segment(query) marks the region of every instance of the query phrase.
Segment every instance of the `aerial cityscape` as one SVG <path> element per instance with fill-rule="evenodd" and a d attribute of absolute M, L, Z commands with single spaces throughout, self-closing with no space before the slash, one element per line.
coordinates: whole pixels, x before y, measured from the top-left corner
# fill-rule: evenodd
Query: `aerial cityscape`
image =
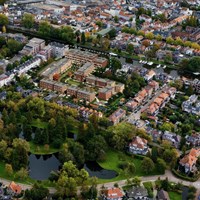
<path fill-rule="evenodd" d="M 200 0 L 64 0 L 0 0 L 0 200 L 22 199 L 27 200 L 149 200 L 200 200 Z"/>

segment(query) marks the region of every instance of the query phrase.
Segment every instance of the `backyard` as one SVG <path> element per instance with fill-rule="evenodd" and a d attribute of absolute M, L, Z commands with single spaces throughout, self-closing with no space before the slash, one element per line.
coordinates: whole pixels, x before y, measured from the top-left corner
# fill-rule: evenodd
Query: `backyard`
<path fill-rule="evenodd" d="M 135 173 L 131 176 L 147 176 L 147 174 L 145 174 L 141 168 L 141 165 L 142 159 L 136 158 L 135 156 L 135 158 L 125 154 L 125 153 L 112 150 L 109 150 L 106 155 L 106 157 L 105 161 L 101 162 L 98 162 L 101 167 L 105 169 L 112 170 L 116 171 L 118 174 L 118 176 L 112 179 L 99 179 L 99 181 L 100 183 L 111 182 L 126 179 L 132 177 L 127 175 L 124 170 L 120 169 L 120 167 L 119 167 L 122 162 L 127 162 L 134 163 L 135 167 Z M 154 171 L 148 174 L 148 176 L 153 175 L 157 175 L 159 174 L 155 169 Z"/>

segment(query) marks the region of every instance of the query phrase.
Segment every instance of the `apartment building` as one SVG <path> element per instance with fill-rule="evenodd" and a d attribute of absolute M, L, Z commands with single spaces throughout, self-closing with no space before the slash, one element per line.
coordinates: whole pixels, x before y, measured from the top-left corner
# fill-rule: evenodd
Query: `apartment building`
<path fill-rule="evenodd" d="M 93 63 L 89 62 L 86 63 L 74 73 L 74 78 L 79 81 L 81 82 L 85 80 L 86 76 L 87 76 L 92 72 L 94 71 L 95 67 Z"/>
<path fill-rule="evenodd" d="M 78 63 L 83 63 L 90 62 L 96 59 L 97 57 L 98 59 L 98 55 L 90 52 L 78 50 L 79 49 L 69 49 L 69 51 L 67 53 L 66 57 L 69 59 L 73 60 L 73 62 Z"/>
<path fill-rule="evenodd" d="M 68 85 L 60 82 L 50 80 L 46 79 L 42 79 L 41 81 L 40 79 L 40 88 L 46 89 L 54 91 L 61 93 L 65 93 L 68 87 Z"/>
<path fill-rule="evenodd" d="M 24 47 L 20 52 L 20 54 L 25 55 L 35 55 L 45 47 L 45 41 L 42 39 L 36 38 L 32 38 Z"/>
<path fill-rule="evenodd" d="M 86 83 L 91 84 L 89 85 L 93 85 L 99 87 L 106 87 L 108 86 L 115 87 L 115 81 L 112 81 L 108 79 L 99 78 L 91 75 L 91 76 L 86 77 Z"/>
<path fill-rule="evenodd" d="M 100 89 L 98 94 L 98 98 L 102 100 L 105 100 L 106 101 L 112 97 L 114 93 L 115 92 L 113 87 L 106 87 L 101 89 Z"/>
<path fill-rule="evenodd" d="M 72 61 L 66 58 L 62 59 L 56 62 L 54 62 L 47 66 L 49 67 L 45 68 L 41 74 L 42 77 L 45 78 L 52 80 L 54 75 L 57 74 L 61 74 L 68 70 L 71 67 Z"/>
<path fill-rule="evenodd" d="M 69 46 L 67 45 L 55 42 L 51 42 L 49 45 L 52 49 L 52 56 L 58 58 L 63 58 L 61 57 L 66 56 L 69 49 Z"/>
<path fill-rule="evenodd" d="M 71 86 L 67 88 L 67 95 L 74 96 L 74 97 L 79 99 L 83 99 L 90 102 L 94 100 L 95 98 L 95 94 L 96 96 L 95 92 L 91 92 L 86 90 L 87 89 L 81 89 L 77 87 L 73 86 Z"/>
<path fill-rule="evenodd" d="M 87 51 L 83 51 L 76 49 L 69 49 L 69 50 L 66 55 L 67 58 L 73 60 L 73 62 L 80 64 L 86 63 L 87 62 L 91 62 L 93 63 L 95 67 L 106 67 L 108 63 L 108 60 L 107 59 L 102 57 L 98 57 L 98 55 Z"/>

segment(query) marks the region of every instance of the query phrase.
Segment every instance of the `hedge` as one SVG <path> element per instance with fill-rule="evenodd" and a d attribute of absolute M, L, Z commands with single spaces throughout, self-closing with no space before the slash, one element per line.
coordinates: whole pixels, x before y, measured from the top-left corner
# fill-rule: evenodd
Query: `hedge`
<path fill-rule="evenodd" d="M 187 181 L 194 182 L 198 180 L 200 176 L 200 175 L 199 175 L 195 177 L 191 177 L 185 176 L 179 173 L 174 169 L 172 169 L 172 173 L 177 177 Z"/>

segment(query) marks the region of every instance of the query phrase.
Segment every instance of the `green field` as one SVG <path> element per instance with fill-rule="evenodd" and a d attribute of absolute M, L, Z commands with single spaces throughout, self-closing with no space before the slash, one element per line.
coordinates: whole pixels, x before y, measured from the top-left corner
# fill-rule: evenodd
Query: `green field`
<path fill-rule="evenodd" d="M 182 199 L 182 195 L 176 192 L 169 191 L 171 192 L 168 192 L 170 199 L 171 200 L 181 200 Z"/>
<path fill-rule="evenodd" d="M 99 179 L 100 184 L 101 183 L 110 182 L 121 180 L 122 180 L 136 176 L 147 176 L 147 174 L 145 174 L 141 168 L 141 164 L 142 160 L 141 159 L 132 157 L 121 152 L 116 151 L 112 150 L 109 150 L 106 155 L 106 157 L 105 161 L 101 162 L 98 162 L 101 167 L 105 169 L 112 170 L 116 171 L 118 174 L 118 176 L 112 179 Z M 133 162 L 135 166 L 136 170 L 135 174 L 131 176 L 127 176 L 123 170 L 119 168 L 119 164 L 123 162 Z M 148 174 L 149 175 L 155 175 L 159 174 L 155 169 L 153 172 Z"/>

